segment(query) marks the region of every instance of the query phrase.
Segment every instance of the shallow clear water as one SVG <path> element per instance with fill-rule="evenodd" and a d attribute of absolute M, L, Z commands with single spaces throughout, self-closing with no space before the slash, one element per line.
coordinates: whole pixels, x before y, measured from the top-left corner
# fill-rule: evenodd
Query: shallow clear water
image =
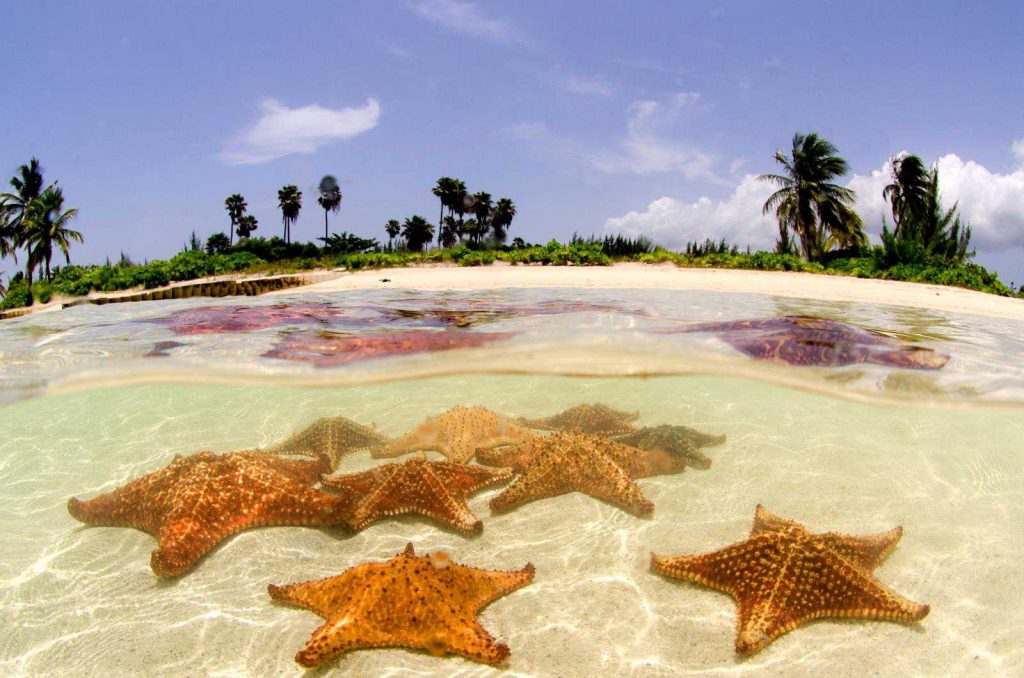
<path fill-rule="evenodd" d="M 1024 621 L 1024 458 L 1020 326 L 976 317 L 720 294 L 548 290 L 473 294 L 484 304 L 528 305 L 556 299 L 622 307 L 573 313 L 503 317 L 460 331 L 520 334 L 489 346 L 376 359 L 330 367 L 260 356 L 287 334 L 307 331 L 301 322 L 227 334 L 175 335 L 167 325 L 133 322 L 194 306 L 229 306 L 228 302 L 171 302 L 82 309 L 0 324 L 8 404 L 0 409 L 0 532 L 0 603 L 11 621 L 0 641 L 2 674 L 301 675 L 292 658 L 322 621 L 311 612 L 270 603 L 265 585 L 331 576 L 362 562 L 386 560 L 412 541 L 420 553 L 443 548 L 457 562 L 496 570 L 536 565 L 535 582 L 493 603 L 480 614 L 481 625 L 512 649 L 505 671 L 514 675 L 843 674 L 1014 674 L 1024 670 L 1017 630 Z M 382 521 L 353 536 L 331 529 L 265 528 L 230 537 L 182 578 L 157 581 L 148 566 L 155 539 L 135 529 L 84 527 L 66 513 L 68 496 L 91 497 L 166 465 L 176 454 L 267 446 L 323 416 L 342 414 L 394 436 L 455 405 L 479 404 L 508 415 L 546 415 L 585 401 L 640 411 L 640 425 L 674 423 L 728 436 L 725 444 L 705 450 L 712 467 L 636 481 L 656 507 L 652 518 L 640 518 L 580 493 L 567 494 L 492 516 L 487 503 L 501 488 L 474 494 L 469 505 L 484 522 L 483 534 L 468 538 L 416 516 Z M 903 538 L 875 575 L 907 598 L 932 605 L 920 624 L 823 620 L 800 627 L 747 660 L 734 653 L 736 606 L 727 595 L 651 574 L 649 553 L 676 555 L 709 551 L 745 538 L 757 503 L 815 530 L 869 534 L 903 525 Z M 930 373 L 873 365 L 793 367 L 759 363 L 710 336 L 645 334 L 644 329 L 694 321 L 765 317 L 807 312 L 849 321 L 944 351 L 952 357 L 945 368 Z M 363 650 L 330 662 L 325 671 L 365 675 L 490 675 L 497 670 L 461 659 L 400 650 Z M 357 303 L 398 307 L 431 303 L 431 294 L 388 291 L 312 299 L 349 311 Z M 343 459 L 342 472 L 380 463 L 364 451 Z M 388 329 L 433 329 L 426 318 L 405 318 Z M 179 341 L 166 357 L 144 357 L 157 341 Z M 344 329 L 375 332 L 349 317 Z"/>

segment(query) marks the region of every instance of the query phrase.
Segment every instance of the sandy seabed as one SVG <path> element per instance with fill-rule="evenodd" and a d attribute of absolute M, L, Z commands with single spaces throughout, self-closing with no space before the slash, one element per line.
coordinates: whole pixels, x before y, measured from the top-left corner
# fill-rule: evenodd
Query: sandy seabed
<path fill-rule="evenodd" d="M 352 565 L 391 557 L 411 541 L 421 553 L 443 548 L 458 562 L 497 570 L 536 565 L 535 583 L 494 602 L 479 616 L 483 627 L 512 648 L 506 675 L 555 676 L 767 675 L 1009 675 L 1024 672 L 1024 649 L 1019 642 L 1024 594 L 1024 418 L 1019 411 L 977 409 L 949 411 L 860 404 L 739 380 L 709 377 L 601 378 L 498 376 L 443 378 L 336 389 L 155 385 L 46 396 L 0 409 L 0 427 L 13 434 L 0 440 L 0 533 L 5 534 L 0 562 L 0 602 L 8 620 L 0 641 L 0 673 L 7 675 L 304 675 L 292 658 L 322 621 L 309 611 L 272 604 L 265 586 L 333 575 Z M 133 529 L 83 527 L 66 514 L 68 496 L 91 497 L 165 464 L 176 454 L 205 449 L 220 451 L 269 444 L 320 417 L 341 413 L 394 435 L 453 405 L 478 403 L 509 414 L 538 415 L 589 400 L 641 411 L 641 424 L 678 423 L 729 436 L 725 445 L 708 449 L 712 468 L 637 481 L 657 509 L 645 520 L 578 493 L 528 504 L 507 514 L 491 515 L 487 503 L 497 490 L 477 494 L 470 504 L 486 525 L 480 537 L 466 538 L 414 517 L 381 522 L 354 536 L 304 527 L 252 530 L 227 540 L 180 580 L 158 581 L 148 568 L 154 538 Z M 932 605 L 921 624 L 821 620 L 791 632 L 748 660 L 733 653 L 736 607 L 729 597 L 699 586 L 667 580 L 648 572 L 649 553 L 674 555 L 711 550 L 745 538 L 757 503 L 813 529 L 867 534 L 903 525 L 904 538 L 875 575 L 907 598 Z M 369 650 L 347 654 L 311 675 L 405 676 L 498 675 L 499 671 L 455 657 L 442 658 L 401 650 Z M 375 464 L 365 452 L 346 458 L 342 471 Z"/>

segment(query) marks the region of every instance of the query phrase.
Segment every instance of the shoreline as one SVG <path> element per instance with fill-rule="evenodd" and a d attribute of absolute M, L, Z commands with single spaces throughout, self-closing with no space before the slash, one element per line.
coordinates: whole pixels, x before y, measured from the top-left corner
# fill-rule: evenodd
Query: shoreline
<path fill-rule="evenodd" d="M 950 286 L 799 272 L 755 271 L 742 269 L 680 268 L 672 264 L 617 263 L 610 266 L 514 266 L 498 262 L 489 266 L 469 267 L 437 265 L 344 272 L 335 279 L 304 286 L 299 293 L 326 293 L 359 289 L 478 290 L 511 287 L 543 287 L 693 290 L 733 293 L 750 293 L 817 300 L 882 304 L 970 314 L 1024 321 L 1024 300 Z M 267 294 L 296 294 L 294 289 Z"/>

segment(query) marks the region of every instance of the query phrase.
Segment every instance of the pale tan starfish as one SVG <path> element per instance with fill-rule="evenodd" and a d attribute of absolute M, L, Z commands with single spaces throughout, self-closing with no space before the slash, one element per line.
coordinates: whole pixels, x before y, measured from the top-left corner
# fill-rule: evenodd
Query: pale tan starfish
<path fill-rule="evenodd" d="M 670 577 L 694 581 L 729 594 L 737 601 L 738 609 L 736 651 L 746 655 L 760 651 L 779 636 L 810 620 L 825 617 L 848 617 L 905 622 L 921 620 L 929 613 L 929 606 L 912 602 L 891 590 L 872 576 L 873 571 L 892 550 L 902 536 L 901 526 L 884 533 L 861 537 L 833 533 L 813 534 L 797 523 L 774 516 L 758 504 L 749 539 L 713 552 L 693 556 L 663 557 L 652 554 L 652 570 Z"/>
<path fill-rule="evenodd" d="M 401 647 L 424 650 L 436 656 L 455 654 L 492 665 L 499 665 L 511 655 L 508 646 L 498 642 L 475 620 L 480 611 L 491 602 L 530 583 L 535 578 L 532 563 L 517 571 L 489 571 L 454 563 L 443 551 L 417 557 L 410 542 L 402 553 L 383 563 L 371 562 L 356 566 L 335 577 L 284 586 L 269 585 L 268 592 L 273 599 L 306 608 L 327 620 L 316 630 L 304 648 L 296 654 L 296 662 L 307 667 L 317 666 L 342 653 L 367 648 Z"/>
<path fill-rule="evenodd" d="M 278 455 L 301 455 L 315 457 L 325 454 L 330 458 L 331 470 L 336 469 L 341 459 L 349 453 L 368 448 L 373 449 L 384 445 L 388 439 L 376 431 L 374 427 L 365 426 L 342 416 L 320 418 L 306 428 L 265 450 L 268 453 Z"/>
<path fill-rule="evenodd" d="M 452 462 L 465 463 L 472 459 L 478 449 L 486 449 L 523 442 L 537 438 L 537 434 L 517 424 L 510 419 L 480 406 L 467 407 L 456 407 L 438 416 L 429 418 L 412 431 L 390 442 L 383 447 L 372 451 L 374 457 L 394 457 L 415 451 L 437 451 L 443 454 Z"/>

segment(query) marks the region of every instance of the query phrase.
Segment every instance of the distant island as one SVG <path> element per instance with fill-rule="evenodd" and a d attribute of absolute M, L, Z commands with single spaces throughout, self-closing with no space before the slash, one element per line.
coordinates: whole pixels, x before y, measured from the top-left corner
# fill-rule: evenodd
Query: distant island
<path fill-rule="evenodd" d="M 507 242 L 517 209 L 509 197 L 496 200 L 486 191 L 470 192 L 462 180 L 442 176 L 431 190 L 441 203 L 437 225 L 420 215 L 388 220 L 382 227 L 386 240 L 330 231 L 329 214 L 338 213 L 344 197 L 336 178 L 327 175 L 319 182 L 317 203 L 324 211 L 324 235 L 313 242 L 292 242 L 291 229 L 302 209 L 303 193 L 293 184 L 278 190 L 282 234 L 268 238 L 254 235 L 260 225 L 240 193 L 225 199 L 229 228 L 202 238 L 194 230 L 178 253 L 169 259 L 137 263 L 122 252 L 117 260 L 98 265 L 71 265 L 71 243 L 83 243 L 83 234 L 72 227 L 78 209 L 65 207 L 64 191 L 54 182 L 46 184 L 40 162 L 34 157 L 9 180 L 10 191 L 0 194 L 0 256 L 10 256 L 23 267 L 7 281 L 0 280 L 0 309 L 23 307 L 52 299 L 138 288 L 152 289 L 174 282 L 232 273 L 289 273 L 319 269 L 350 270 L 444 263 L 475 267 L 503 261 L 513 264 L 558 265 L 606 265 L 620 261 L 674 264 L 681 267 L 795 271 L 950 285 L 1006 296 L 1024 296 L 1024 291 L 1002 283 L 996 274 L 972 262 L 971 227 L 961 221 L 958 204 L 947 210 L 941 205 L 938 169 L 915 155 L 901 154 L 891 159 L 892 181 L 883 192 L 893 220 L 884 219 L 881 243 L 870 244 L 861 219 L 854 210 L 855 192 L 835 182 L 850 169 L 833 144 L 815 133 L 796 133 L 789 154 L 775 153 L 778 172 L 759 176 L 776 187 L 762 209 L 777 216 L 778 236 L 773 251 L 755 251 L 722 241 L 691 241 L 680 251 L 670 251 L 645 237 L 574 235 L 567 243 L 530 244 L 518 236 Z M 65 265 L 53 265 L 54 253 L 62 255 Z"/>

